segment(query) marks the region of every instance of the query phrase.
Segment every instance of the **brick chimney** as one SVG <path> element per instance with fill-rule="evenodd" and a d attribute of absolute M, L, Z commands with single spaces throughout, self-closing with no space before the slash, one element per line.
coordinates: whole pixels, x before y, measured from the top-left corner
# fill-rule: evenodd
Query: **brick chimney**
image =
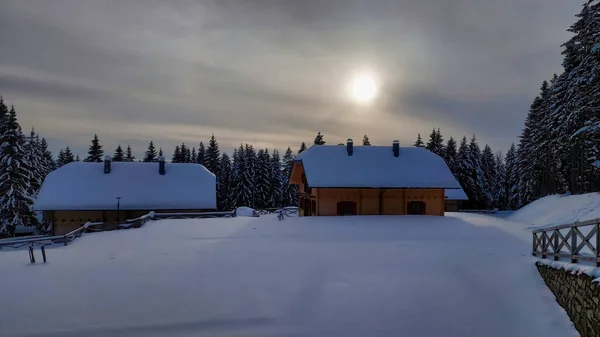
<path fill-rule="evenodd" d="M 159 167 L 159 174 L 161 175 L 165 175 L 166 172 L 165 167 L 166 163 L 165 162 L 165 158 L 162 156 L 161 155 L 158 159 Z"/>
<path fill-rule="evenodd" d="M 108 155 L 106 155 L 104 159 L 104 172 L 105 174 L 109 174 L 111 171 L 111 157 Z"/>
<path fill-rule="evenodd" d="M 353 154 L 353 141 L 350 137 L 348 140 L 347 138 L 347 150 L 348 156 L 352 156 Z"/>

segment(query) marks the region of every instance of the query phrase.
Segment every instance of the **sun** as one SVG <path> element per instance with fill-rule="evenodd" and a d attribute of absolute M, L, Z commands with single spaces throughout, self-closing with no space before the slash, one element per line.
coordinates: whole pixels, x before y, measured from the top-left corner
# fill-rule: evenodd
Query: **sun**
<path fill-rule="evenodd" d="M 377 85 L 373 77 L 368 75 L 361 75 L 354 78 L 351 83 L 350 90 L 350 95 L 353 100 L 359 103 L 365 104 L 373 101 L 377 97 L 378 89 Z"/>

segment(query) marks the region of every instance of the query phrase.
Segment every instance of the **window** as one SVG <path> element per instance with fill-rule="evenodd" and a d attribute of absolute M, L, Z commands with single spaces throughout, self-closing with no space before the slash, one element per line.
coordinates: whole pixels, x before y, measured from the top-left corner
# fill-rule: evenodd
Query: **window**
<path fill-rule="evenodd" d="M 426 213 L 426 203 L 421 201 L 412 201 L 407 203 L 407 214 L 412 215 L 425 215 Z"/>
<path fill-rule="evenodd" d="M 341 216 L 350 215 L 356 215 L 356 203 L 351 201 L 342 201 L 337 203 L 337 215 Z"/>

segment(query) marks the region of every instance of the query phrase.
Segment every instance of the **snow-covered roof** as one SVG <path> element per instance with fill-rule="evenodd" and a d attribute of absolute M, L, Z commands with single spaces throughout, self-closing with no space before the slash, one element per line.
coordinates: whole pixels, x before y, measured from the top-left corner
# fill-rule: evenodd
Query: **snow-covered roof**
<path fill-rule="evenodd" d="M 448 200 L 469 200 L 468 197 L 462 188 L 458 189 L 446 189 L 445 192 L 445 199 Z"/>
<path fill-rule="evenodd" d="M 354 187 L 359 188 L 436 188 L 455 189 L 461 187 L 443 159 L 437 155 L 423 148 L 409 147 L 400 147 L 399 156 L 395 157 L 393 153 L 392 145 L 389 146 L 354 146 L 352 156 L 348 155 L 347 146 L 333 145 L 313 146 L 295 157 L 295 161 L 301 161 L 309 187 L 318 188 Z"/>
<path fill-rule="evenodd" d="M 165 175 L 159 175 L 159 163 L 121 162 L 111 162 L 111 173 L 104 174 L 104 163 L 73 162 L 59 168 L 48 175 L 45 180 L 34 204 L 34 210 L 96 210 L 117 209 L 117 197 L 120 197 L 120 208 L 126 210 L 195 209 L 216 209 L 216 177 L 203 166 L 198 164 L 178 163 L 165 163 Z"/>

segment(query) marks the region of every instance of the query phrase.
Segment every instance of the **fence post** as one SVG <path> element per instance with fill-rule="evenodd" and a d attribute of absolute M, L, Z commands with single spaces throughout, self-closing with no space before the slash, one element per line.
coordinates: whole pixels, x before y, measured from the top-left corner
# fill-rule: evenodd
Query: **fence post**
<path fill-rule="evenodd" d="M 559 251 L 558 249 L 559 245 L 559 230 L 557 229 L 555 229 L 553 234 L 554 236 L 554 245 L 553 249 L 554 255 L 554 261 L 558 261 L 559 259 L 559 255 L 558 257 Z"/>
<path fill-rule="evenodd" d="M 534 231 L 532 234 L 533 243 L 532 241 L 532 255 L 535 256 L 536 256 L 536 251 L 537 253 L 536 247 L 537 235 Z"/>
<path fill-rule="evenodd" d="M 577 234 L 575 230 L 575 227 L 572 227 L 571 230 L 571 263 L 577 263 L 577 259 L 575 256 L 575 251 L 577 247 Z"/>
<path fill-rule="evenodd" d="M 45 245 L 43 245 L 42 244 L 41 249 L 43 260 L 43 262 L 46 263 L 47 259 L 46 261 Z"/>
<path fill-rule="evenodd" d="M 34 252 L 33 250 L 33 246 L 31 243 L 29 247 L 30 262 L 32 263 L 36 263 L 35 260 Z"/>
<path fill-rule="evenodd" d="M 547 236 L 546 231 L 543 231 L 542 234 L 542 258 L 544 259 L 546 258 L 546 254 L 547 246 L 546 247 L 547 241 Z"/>
<path fill-rule="evenodd" d="M 595 247 L 596 251 L 596 267 L 600 267 L 600 226 L 600 222 L 597 221 L 595 225 L 596 227 L 596 235 L 595 233 L 596 239 L 596 243 Z"/>

